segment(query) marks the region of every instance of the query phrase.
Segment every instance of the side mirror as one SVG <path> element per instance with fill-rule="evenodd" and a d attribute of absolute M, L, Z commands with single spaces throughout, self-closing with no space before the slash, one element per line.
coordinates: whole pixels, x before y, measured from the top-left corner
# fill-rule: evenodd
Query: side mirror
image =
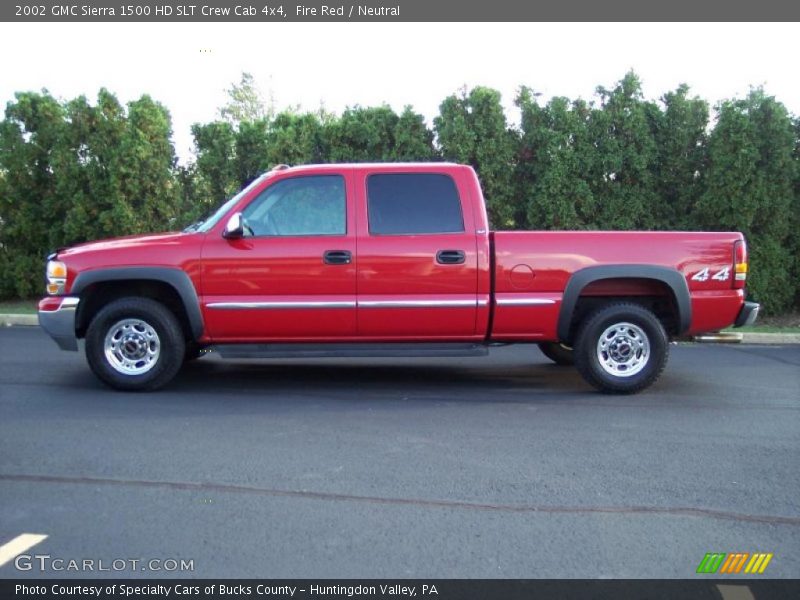
<path fill-rule="evenodd" d="M 223 232 L 223 237 L 227 239 L 238 239 L 244 237 L 244 225 L 242 213 L 238 212 L 230 217 Z"/>

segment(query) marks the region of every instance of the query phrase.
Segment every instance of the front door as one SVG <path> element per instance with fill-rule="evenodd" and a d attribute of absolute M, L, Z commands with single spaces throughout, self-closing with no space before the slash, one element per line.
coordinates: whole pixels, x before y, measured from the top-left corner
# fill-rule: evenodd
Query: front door
<path fill-rule="evenodd" d="M 242 210 L 245 227 L 245 237 L 229 240 L 213 232 L 208 235 L 202 254 L 202 302 L 208 331 L 215 342 L 236 341 L 314 341 L 351 338 L 356 334 L 356 261 L 355 224 L 352 207 L 352 180 L 350 171 L 272 179 Z"/>

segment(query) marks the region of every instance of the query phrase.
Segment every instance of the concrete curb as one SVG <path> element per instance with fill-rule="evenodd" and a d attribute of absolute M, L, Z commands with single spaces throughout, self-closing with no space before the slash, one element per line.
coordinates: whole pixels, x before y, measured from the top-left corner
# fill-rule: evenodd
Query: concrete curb
<path fill-rule="evenodd" d="M 742 343 L 749 344 L 796 344 L 800 343 L 800 334 L 794 333 L 764 333 L 748 332 L 742 334 L 743 336 Z"/>
<path fill-rule="evenodd" d="M 0 314 L 0 323 L 3 326 L 11 326 L 15 325 L 20 326 L 38 326 L 38 316 L 35 314 Z"/>
<path fill-rule="evenodd" d="M 740 334 L 742 337 L 741 343 L 748 344 L 800 344 L 800 334 L 796 333 L 763 333 L 745 332 Z M 38 326 L 38 318 L 36 314 L 0 314 L 0 325 L 5 326 Z"/>

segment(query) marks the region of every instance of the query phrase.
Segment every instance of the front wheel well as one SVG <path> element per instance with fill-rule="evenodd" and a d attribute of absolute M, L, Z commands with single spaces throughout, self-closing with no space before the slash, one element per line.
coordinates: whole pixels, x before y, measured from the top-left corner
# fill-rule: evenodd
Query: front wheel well
<path fill-rule="evenodd" d="M 125 297 L 142 297 L 151 299 L 162 304 L 174 314 L 180 325 L 187 342 L 193 339 L 192 331 L 186 309 L 176 289 L 168 283 L 156 280 L 133 279 L 129 280 L 115 280 L 98 282 L 90 285 L 80 293 L 80 301 L 76 318 L 76 336 L 83 339 L 93 318 L 102 308 L 112 301 Z"/>

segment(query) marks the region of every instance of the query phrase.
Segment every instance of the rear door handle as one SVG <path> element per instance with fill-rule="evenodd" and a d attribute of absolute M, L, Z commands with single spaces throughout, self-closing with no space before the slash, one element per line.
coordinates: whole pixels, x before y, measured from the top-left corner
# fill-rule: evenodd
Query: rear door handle
<path fill-rule="evenodd" d="M 460 250 L 441 250 L 437 252 L 436 259 L 439 264 L 461 264 L 465 263 L 465 252 Z"/>
<path fill-rule="evenodd" d="M 323 263 L 331 265 L 350 264 L 352 259 L 352 255 L 350 251 L 342 250 L 330 250 L 323 253 Z"/>

